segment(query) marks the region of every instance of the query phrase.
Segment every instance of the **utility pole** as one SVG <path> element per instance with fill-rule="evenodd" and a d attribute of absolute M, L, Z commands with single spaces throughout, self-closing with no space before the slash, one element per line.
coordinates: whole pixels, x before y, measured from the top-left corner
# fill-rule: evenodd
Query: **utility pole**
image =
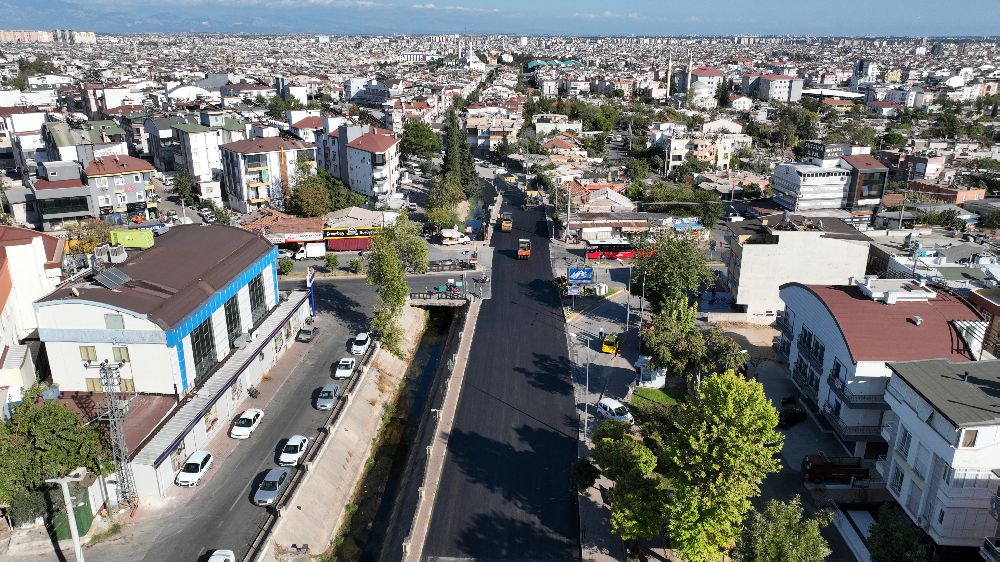
<path fill-rule="evenodd" d="M 67 476 L 58 478 L 46 479 L 45 481 L 50 483 L 59 484 L 62 490 L 70 530 L 74 546 L 75 558 L 77 562 L 84 562 L 84 557 L 78 529 L 75 518 L 72 500 L 69 489 L 69 483 L 83 480 L 86 470 L 79 468 Z"/>
<path fill-rule="evenodd" d="M 133 511 L 138 508 L 139 503 L 134 480 L 129 461 L 129 452 L 125 437 L 124 425 L 130 409 L 131 402 L 134 392 L 122 392 L 120 369 L 124 366 L 124 362 L 113 363 L 106 359 L 99 364 L 95 364 L 90 361 L 84 361 L 84 368 L 99 369 L 102 387 L 107 400 L 107 410 L 99 416 L 108 422 L 109 438 L 112 450 L 112 455 L 118 479 L 117 492 L 118 506 L 125 504 Z"/>
<path fill-rule="evenodd" d="M 570 222 L 571 212 L 571 191 L 569 187 L 566 188 L 567 194 L 567 214 L 566 223 L 564 227 L 564 242 L 568 242 L 568 231 Z"/>

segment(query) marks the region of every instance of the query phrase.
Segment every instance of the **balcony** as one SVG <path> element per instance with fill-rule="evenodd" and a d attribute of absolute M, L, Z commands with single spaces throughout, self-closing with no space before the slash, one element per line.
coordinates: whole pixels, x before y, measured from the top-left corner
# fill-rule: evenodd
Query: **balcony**
<path fill-rule="evenodd" d="M 880 439 L 882 425 L 854 425 L 848 424 L 836 414 L 832 410 L 827 403 L 823 405 L 822 413 L 845 441 L 876 441 Z"/>
<path fill-rule="evenodd" d="M 784 316 L 779 314 L 776 319 L 776 326 L 782 333 L 787 335 L 789 340 L 792 339 L 792 327 Z"/>
<path fill-rule="evenodd" d="M 823 371 L 823 359 L 815 356 L 812 349 L 806 346 L 801 339 L 797 339 L 796 344 L 799 352 L 799 356 L 806 360 L 816 371 L 821 372 Z"/>
<path fill-rule="evenodd" d="M 859 394 L 852 392 L 849 385 L 839 378 L 830 373 L 827 378 L 828 384 L 836 395 L 853 408 L 858 409 L 864 409 L 887 410 L 889 407 L 884 400 L 882 395 L 873 395 Z"/>
<path fill-rule="evenodd" d="M 980 549 L 980 555 L 986 560 L 990 562 L 1000 562 L 1000 538 L 995 537 L 985 539 L 983 546 Z"/>
<path fill-rule="evenodd" d="M 888 477 L 888 469 L 889 467 L 886 455 L 880 455 L 877 459 L 875 463 L 875 469 L 877 473 L 887 480 Z"/>

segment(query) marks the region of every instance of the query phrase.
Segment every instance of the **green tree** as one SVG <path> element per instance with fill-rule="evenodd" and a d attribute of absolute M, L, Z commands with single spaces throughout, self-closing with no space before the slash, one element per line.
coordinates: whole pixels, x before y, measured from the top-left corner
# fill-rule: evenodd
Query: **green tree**
<path fill-rule="evenodd" d="M 403 157 L 430 158 L 438 154 L 442 146 L 441 138 L 437 135 L 429 125 L 422 121 L 414 120 L 405 122 L 401 139 L 401 148 Z"/>
<path fill-rule="evenodd" d="M 307 217 L 315 217 L 322 216 L 330 212 L 332 208 L 332 202 L 329 192 L 319 179 L 313 176 L 314 180 L 302 182 L 294 188 L 286 204 L 288 210 L 292 213 Z"/>
<path fill-rule="evenodd" d="M 982 215 L 979 220 L 978 226 L 991 229 L 1000 229 L 1000 210 Z"/>
<path fill-rule="evenodd" d="M 704 359 L 706 352 L 704 339 L 696 324 L 697 318 L 697 307 L 689 305 L 686 297 L 675 297 L 664 302 L 661 309 L 642 330 L 641 335 L 646 351 L 650 354 L 651 365 L 655 368 L 666 368 L 676 375 L 684 376 L 693 371 Z"/>
<path fill-rule="evenodd" d="M 674 488 L 673 496 L 667 503 L 667 533 L 682 559 L 697 562 L 720 559 L 719 551 L 734 543 L 745 514 L 751 508 L 750 499 L 759 495 L 761 483 L 767 474 L 781 468 L 776 454 L 781 450 L 783 436 L 775 431 L 778 415 L 759 382 L 746 380 L 731 372 L 709 375 L 697 388 L 692 399 L 681 403 L 671 418 L 672 432 L 667 433 L 664 447 L 659 456 L 664 471 Z"/>
<path fill-rule="evenodd" d="M 785 502 L 771 500 L 766 503 L 762 511 L 753 511 L 744 523 L 743 530 L 732 557 L 738 562 L 784 562 L 789 561 L 812 562 L 822 562 L 831 552 L 827 542 L 820 532 L 832 522 L 832 514 L 827 511 L 821 511 L 808 518 L 804 518 L 804 510 L 799 496 L 795 496 L 792 500 Z"/>
<path fill-rule="evenodd" d="M 640 182 L 648 177 L 650 172 L 649 165 L 644 159 L 630 158 L 625 162 L 625 174 L 628 180 L 633 183 L 637 183 Z"/>
<path fill-rule="evenodd" d="M 611 531 L 624 541 L 652 538 L 657 535 L 663 523 L 666 510 L 666 500 L 655 479 L 632 475 L 616 483 L 609 495 L 611 505 L 610 514 Z"/>
<path fill-rule="evenodd" d="M 453 208 L 441 207 L 435 207 L 427 210 L 425 216 L 427 223 L 440 228 L 449 228 L 458 223 L 457 214 Z"/>
<path fill-rule="evenodd" d="M 352 273 L 357 274 L 362 272 L 363 268 L 363 263 L 361 259 L 355 258 L 350 260 L 348 264 L 348 268 Z"/>
<path fill-rule="evenodd" d="M 650 476 L 658 463 L 656 457 L 651 450 L 628 433 L 628 426 L 625 422 L 605 421 L 600 425 L 616 424 L 624 427 L 625 431 L 615 435 L 602 436 L 599 432 L 595 432 L 592 459 L 602 470 L 607 477 L 616 481 L 623 479 L 634 473 L 644 477 Z"/>
<path fill-rule="evenodd" d="M 571 477 L 578 490 L 582 491 L 594 485 L 601 472 L 589 459 L 582 458 L 575 460 L 571 468 Z M 1 459 L 0 463 L 4 462 Z M 1 463 L 0 467 L 4 466 Z"/>
<path fill-rule="evenodd" d="M 69 242 L 70 253 L 77 254 L 91 252 L 97 245 L 110 242 L 110 224 L 95 218 L 91 219 L 84 219 L 67 227 L 67 238 Z"/>
<path fill-rule="evenodd" d="M 398 217 L 396 221 L 382 229 L 373 237 L 366 272 L 368 282 L 376 288 L 379 300 L 371 326 L 379 333 L 383 344 L 397 356 L 401 355 L 402 332 L 398 321 L 406 302 L 409 290 L 405 280 L 406 269 L 420 273 L 427 270 L 427 253 L 426 246 L 420 238 L 417 227 L 403 214 Z"/>
<path fill-rule="evenodd" d="M 175 177 L 173 186 L 177 193 L 183 205 L 190 206 L 194 205 L 195 200 L 194 196 L 198 183 L 196 179 L 191 176 L 185 171 L 181 169 Z"/>
<path fill-rule="evenodd" d="M 698 367 L 698 373 L 720 373 L 728 371 L 738 371 L 748 360 L 749 356 L 735 340 L 725 335 L 722 330 L 717 327 L 712 327 L 703 331 L 703 335 L 706 353 L 703 361 Z"/>
<path fill-rule="evenodd" d="M 645 238 L 637 239 L 636 246 L 638 254 L 634 262 L 632 278 L 634 291 L 641 294 L 642 290 L 656 311 L 666 300 L 685 297 L 698 291 L 702 286 L 712 282 L 713 278 L 705 257 L 697 243 L 687 238 L 676 237 L 672 232 L 658 232 L 652 240 Z"/>
<path fill-rule="evenodd" d="M 278 270 L 281 275 L 287 275 L 293 271 L 295 263 L 293 259 L 288 257 L 283 257 L 278 260 Z"/>
<path fill-rule="evenodd" d="M 324 256 L 325 267 L 329 270 L 333 270 L 337 269 L 340 265 L 339 257 L 335 254 L 329 253 Z"/>
<path fill-rule="evenodd" d="M 893 131 L 887 131 L 882 137 L 881 142 L 883 147 L 903 147 L 907 142 L 907 137 L 899 132 Z"/>
<path fill-rule="evenodd" d="M 332 175 L 326 169 L 320 168 L 317 171 L 316 176 L 329 193 L 331 202 L 331 210 L 335 211 L 351 207 L 361 206 L 365 204 L 367 200 L 365 196 L 351 190 L 338 178 Z"/>
<path fill-rule="evenodd" d="M 916 562 L 926 560 L 927 556 L 926 548 L 920 544 L 919 537 L 907 515 L 900 510 L 887 504 L 883 504 L 877 515 L 876 521 L 869 529 L 870 534 L 867 543 L 872 562 Z"/>

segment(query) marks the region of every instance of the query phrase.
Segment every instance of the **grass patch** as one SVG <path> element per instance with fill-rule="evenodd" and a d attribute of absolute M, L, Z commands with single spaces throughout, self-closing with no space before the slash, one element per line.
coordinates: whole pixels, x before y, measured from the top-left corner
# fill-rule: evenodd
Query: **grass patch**
<path fill-rule="evenodd" d="M 632 403 L 641 407 L 641 404 L 636 404 L 636 398 L 639 398 L 638 402 L 643 402 L 647 401 L 668 407 L 677 405 L 683 398 L 683 388 L 671 388 L 636 388 L 633 392 Z"/>
<path fill-rule="evenodd" d="M 88 543 L 88 546 L 94 545 L 107 540 L 121 533 L 122 529 L 122 524 L 115 522 L 108 529 L 94 534 Z"/>

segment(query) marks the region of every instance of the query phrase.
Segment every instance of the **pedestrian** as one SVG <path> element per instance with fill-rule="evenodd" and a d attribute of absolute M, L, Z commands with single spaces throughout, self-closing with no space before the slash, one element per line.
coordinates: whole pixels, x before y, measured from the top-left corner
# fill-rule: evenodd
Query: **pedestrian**
<path fill-rule="evenodd" d="M 598 339 L 599 339 L 602 343 L 605 337 L 605 332 L 603 326 L 601 326 L 598 333 L 599 337 Z"/>

